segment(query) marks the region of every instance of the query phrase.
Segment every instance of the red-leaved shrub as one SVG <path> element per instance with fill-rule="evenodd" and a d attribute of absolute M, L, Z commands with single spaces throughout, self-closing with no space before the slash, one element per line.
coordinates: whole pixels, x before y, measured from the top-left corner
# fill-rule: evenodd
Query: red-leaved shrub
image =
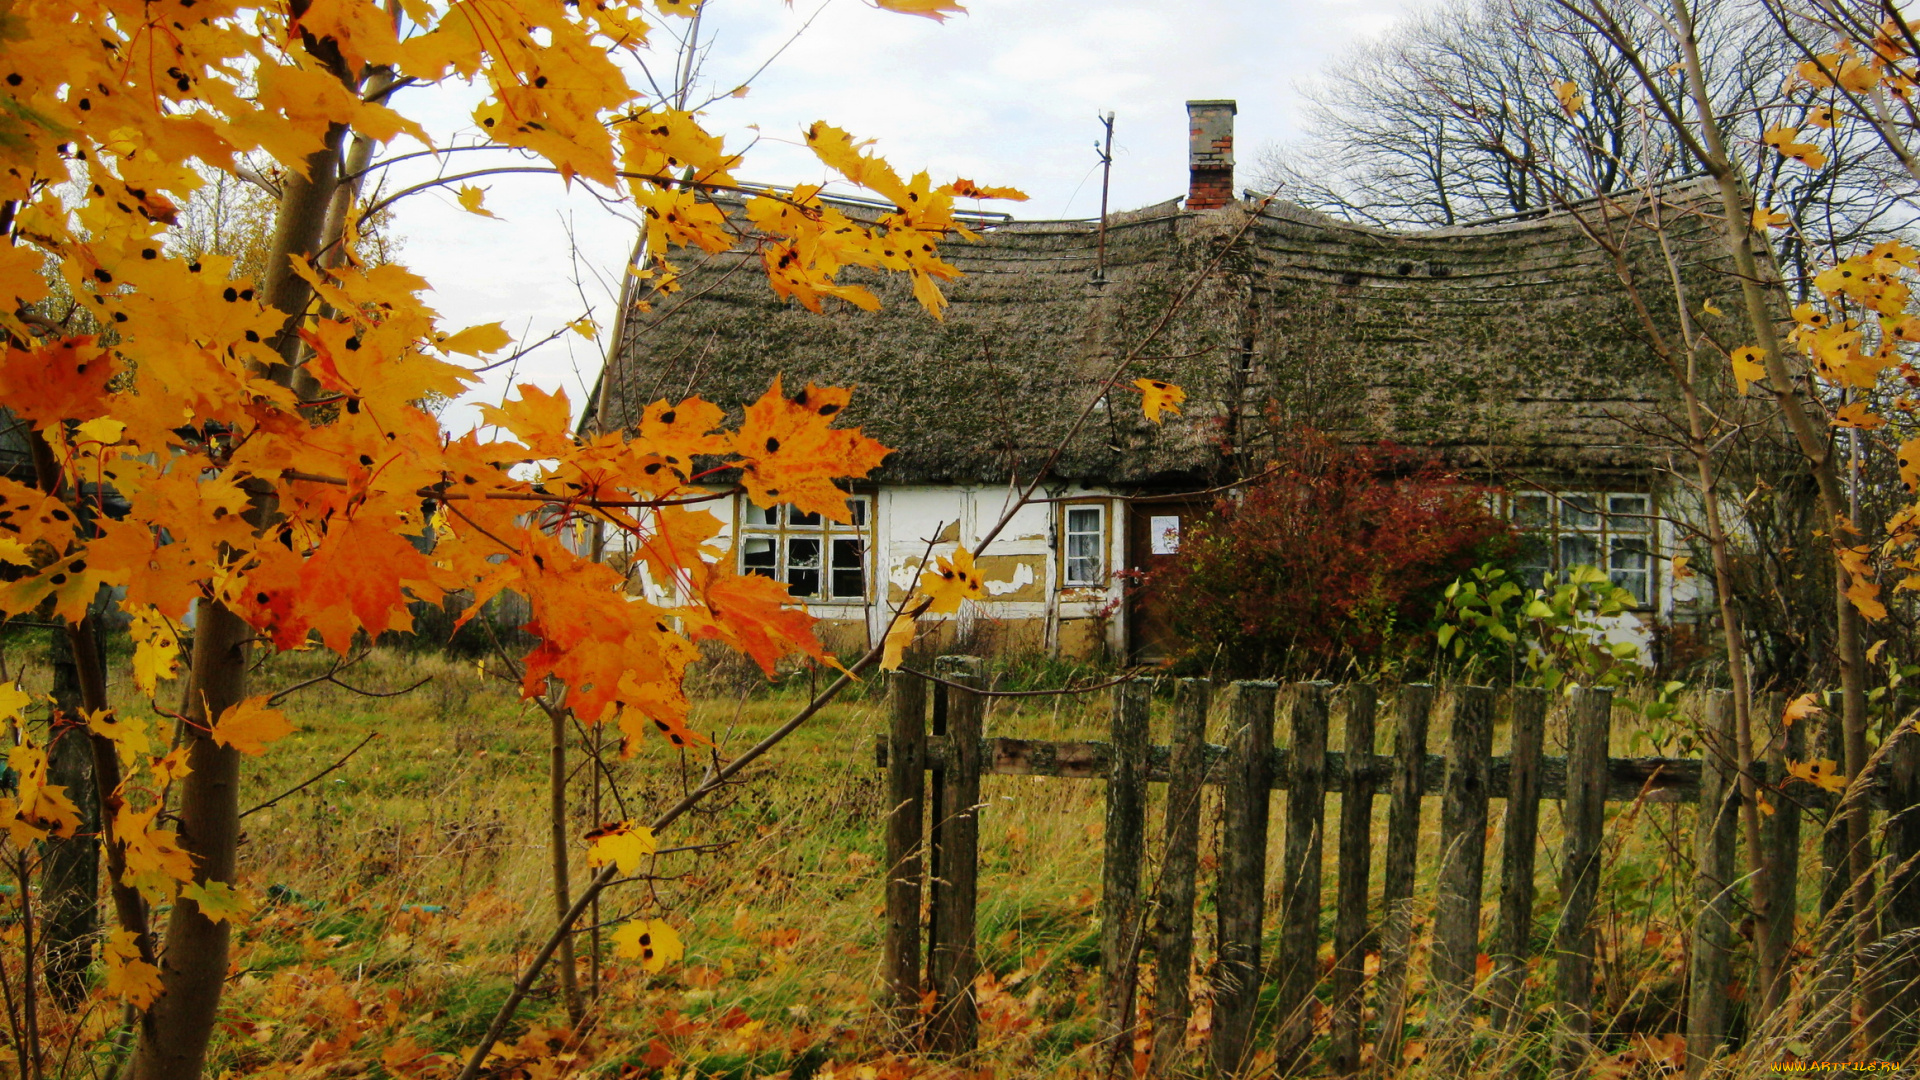
<path fill-rule="evenodd" d="M 1226 496 L 1183 539 L 1178 557 L 1148 585 L 1181 641 L 1183 666 L 1237 677 L 1334 676 L 1385 657 L 1408 658 L 1430 652 L 1434 605 L 1449 582 L 1481 563 L 1507 560 L 1518 544 L 1512 526 L 1490 508 L 1489 491 L 1446 469 L 1434 455 L 1386 444 L 1350 447 L 1312 430 L 1299 430 L 1268 472 Z"/>

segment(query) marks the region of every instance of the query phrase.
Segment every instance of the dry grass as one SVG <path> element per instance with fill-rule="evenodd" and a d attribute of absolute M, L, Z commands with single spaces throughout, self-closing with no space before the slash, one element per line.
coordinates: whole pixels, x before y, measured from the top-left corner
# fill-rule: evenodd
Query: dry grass
<path fill-rule="evenodd" d="M 268 801 L 335 762 L 369 735 L 377 736 L 334 773 L 245 820 L 242 884 L 263 906 L 239 932 L 213 1074 L 436 1076 L 478 1038 L 516 969 L 551 928 L 545 718 L 473 663 L 381 651 L 343 678 L 382 692 L 431 678 L 411 694 L 373 699 L 327 683 L 301 691 L 285 705 L 300 729 L 247 766 L 243 806 Z M 882 774 L 873 767 L 872 739 L 885 727 L 884 701 L 869 692 L 831 706 L 725 797 L 662 837 L 662 845 L 714 845 L 716 850 L 661 858 L 658 881 L 624 886 L 599 912 L 606 924 L 642 915 L 670 920 L 687 941 L 685 962 L 651 976 L 630 961 L 608 960 L 581 1039 L 541 1038 L 568 1025 L 552 980 L 545 981 L 516 1027 L 550 1052 L 580 1051 L 567 1068 L 593 1075 L 812 1076 L 915 1076 L 919 1067 L 889 1056 L 898 1041 L 873 1006 L 881 932 Z M 983 1047 L 974 1065 L 1000 1076 L 1077 1075 L 1095 1061 L 1102 785 L 1063 779 L 988 777 L 983 782 L 980 942 L 983 965 Z M 1692 807 L 1612 804 L 1596 998 L 1605 1035 L 1592 1075 L 1662 1075 L 1684 1025 L 1682 991 L 1691 884 Z M 804 677 L 776 690 L 718 680 L 697 706 L 697 727 L 736 750 L 781 722 L 805 697 Z M 646 818 L 695 779 L 702 762 L 653 741 L 624 762 L 609 745 L 607 763 L 627 810 L 605 795 L 601 818 Z M 1551 1051 L 1551 965 L 1537 960 L 1526 981 L 1535 1015 L 1524 1033 L 1476 1032 L 1470 1073 L 1539 1076 Z M 1104 693 L 1061 699 L 996 699 L 986 732 L 1034 738 L 1103 738 L 1108 720 Z M 1543 805 L 1534 945 L 1544 954 L 1558 902 L 1559 804 Z M 1218 861 L 1217 794 L 1209 792 L 1196 957 L 1213 956 L 1211 869 Z M 262 661 L 256 687 L 288 686 L 323 670 L 319 656 L 293 654 Z M 1401 1076 L 1462 1075 L 1424 1060 L 1418 1004 Z M 584 755 L 576 744 L 572 837 L 592 828 Z M 1500 802 L 1489 838 L 1486 932 L 1497 893 Z M 1426 801 L 1422 867 L 1437 849 L 1438 799 Z M 1282 829 L 1275 809 L 1268 908 L 1276 909 Z M 1329 843 L 1322 939 L 1330 941 L 1334 867 Z M 1616 737 L 1615 753 L 1649 752 L 1629 730 Z M 1423 931 L 1432 883 L 1422 880 L 1415 916 Z M 45 689 L 44 667 L 18 672 L 30 690 Z M 88 1021 L 104 1061 L 106 1013 Z M 1203 994 L 1190 1033 L 1196 1045 L 1208 1020 Z M 1807 866 L 1817 866 L 1817 828 L 1807 828 Z M 1167 739 L 1163 701 L 1154 716 L 1157 741 Z M 1789 1031 L 1773 1033 L 1771 1055 L 1793 1040 Z M 1385 799 L 1377 803 L 1376 838 L 1384 838 Z M 1427 971 L 1423 953 L 1413 965 L 1416 990 Z M 1148 837 L 1160 835 L 1155 802 Z"/>

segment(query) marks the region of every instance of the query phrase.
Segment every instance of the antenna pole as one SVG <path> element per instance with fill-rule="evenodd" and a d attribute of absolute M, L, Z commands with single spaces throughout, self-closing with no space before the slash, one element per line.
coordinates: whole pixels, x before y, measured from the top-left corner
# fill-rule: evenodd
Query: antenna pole
<path fill-rule="evenodd" d="M 1102 178 L 1100 212 L 1098 232 L 1097 266 L 1094 280 L 1096 284 L 1105 284 L 1104 270 L 1108 216 L 1108 204 L 1112 159 L 1112 141 L 1115 115 L 1111 110 L 1098 115 L 1104 129 L 1104 145 L 1096 143 L 1096 151 L 1102 163 Z"/>

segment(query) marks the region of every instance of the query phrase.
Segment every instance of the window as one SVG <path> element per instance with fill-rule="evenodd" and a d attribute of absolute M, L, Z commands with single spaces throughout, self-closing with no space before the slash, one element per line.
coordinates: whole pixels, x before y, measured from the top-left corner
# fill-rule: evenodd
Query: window
<path fill-rule="evenodd" d="M 1068 505 L 1064 511 L 1063 544 L 1064 584 L 1069 587 L 1098 587 L 1106 585 L 1104 564 L 1106 508 L 1101 505 Z"/>
<path fill-rule="evenodd" d="M 816 601 L 864 602 L 867 598 L 871 520 L 869 497 L 855 496 L 847 499 L 852 518 L 850 523 L 831 522 L 816 513 L 804 513 L 788 505 L 764 509 L 742 499 L 739 552 L 742 573 L 756 573 L 785 583 L 793 597 Z"/>
<path fill-rule="evenodd" d="M 1522 533 L 1522 546 L 1518 561 L 1524 585 L 1546 586 L 1572 566 L 1589 565 L 1605 569 L 1612 583 L 1630 593 L 1641 607 L 1649 604 L 1653 588 L 1653 505 L 1651 495 L 1635 493 L 1569 493 L 1519 492 L 1509 497 L 1509 516 Z"/>

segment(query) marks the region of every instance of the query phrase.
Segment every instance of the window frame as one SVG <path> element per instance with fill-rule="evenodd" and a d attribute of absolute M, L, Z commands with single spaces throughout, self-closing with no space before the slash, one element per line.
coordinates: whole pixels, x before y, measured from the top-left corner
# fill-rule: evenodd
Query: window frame
<path fill-rule="evenodd" d="M 1090 499 L 1062 503 L 1058 520 L 1060 584 L 1063 589 L 1105 589 L 1110 582 L 1112 509 L 1105 500 Z M 1090 535 L 1096 536 L 1095 555 L 1098 561 L 1092 580 L 1078 581 L 1073 579 L 1072 567 L 1075 560 L 1086 558 L 1072 554 L 1072 537 Z M 1099 520 L 1098 529 L 1092 533 L 1072 531 L 1070 527 L 1074 511 L 1095 511 Z"/>
<path fill-rule="evenodd" d="M 772 509 L 773 523 L 750 522 L 750 517 L 767 512 L 753 504 L 745 493 L 736 497 L 733 528 L 735 569 L 740 573 L 758 573 L 788 586 L 793 601 L 816 605 L 867 605 L 874 597 L 874 562 L 877 534 L 877 493 L 868 491 L 847 492 L 847 500 L 864 506 L 864 523 L 842 524 L 815 514 L 813 522 L 792 523 L 790 505 L 784 503 Z M 835 593 L 835 577 L 848 568 L 835 569 L 834 558 L 836 543 L 851 540 L 859 541 L 862 591 L 858 596 Z M 811 594 L 791 593 L 791 542 L 798 540 L 818 540 L 814 566 L 808 567 L 818 575 L 816 588 Z M 766 539 L 774 542 L 772 574 L 747 564 L 749 540 Z"/>
<path fill-rule="evenodd" d="M 1601 488 L 1574 490 L 1521 489 L 1508 492 L 1505 498 L 1505 517 L 1521 532 L 1524 541 L 1534 545 L 1539 555 L 1522 566 L 1523 584 L 1534 587 L 1540 584 L 1558 581 L 1567 570 L 1566 549 L 1584 539 L 1593 545 L 1594 565 L 1607 573 L 1610 583 L 1634 593 L 1633 583 L 1641 586 L 1633 609 L 1646 612 L 1659 607 L 1658 551 L 1659 545 L 1658 501 L 1652 492 Z M 1616 558 L 1638 544 L 1642 566 L 1616 565 Z M 1638 510 L 1615 509 L 1616 500 L 1639 500 Z M 1545 501 L 1544 517 L 1533 518 L 1533 505 Z"/>

